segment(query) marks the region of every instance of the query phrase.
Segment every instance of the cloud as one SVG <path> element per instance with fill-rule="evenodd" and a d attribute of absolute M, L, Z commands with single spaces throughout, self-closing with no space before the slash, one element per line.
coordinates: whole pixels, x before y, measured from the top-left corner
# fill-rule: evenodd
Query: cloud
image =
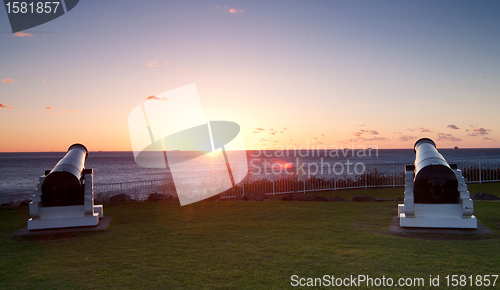
<path fill-rule="evenodd" d="M 231 8 L 228 10 L 230 14 L 239 14 L 244 12 L 242 11 L 244 10 L 235 8 Z"/>
<path fill-rule="evenodd" d="M 231 14 L 242 14 L 244 12 L 243 9 L 234 8 L 230 8 L 226 6 L 216 6 L 217 11 L 220 11 Z"/>
<path fill-rule="evenodd" d="M 16 81 L 10 78 L 6 78 L 1 80 L 3 81 L 1 82 L 6 83 L 15 83 L 19 81 Z"/>
<path fill-rule="evenodd" d="M 487 137 L 484 137 L 484 139 L 485 141 L 498 142 L 497 140 Z"/>
<path fill-rule="evenodd" d="M 266 129 L 262 128 L 255 128 L 254 130 L 264 131 Z"/>
<path fill-rule="evenodd" d="M 33 36 L 33 34 L 21 32 L 16 32 L 15 34 L 14 32 L 14 37 L 29 37 Z"/>
<path fill-rule="evenodd" d="M 458 130 L 459 128 L 455 125 L 448 125 L 447 128 L 454 129 L 454 130 Z"/>
<path fill-rule="evenodd" d="M 488 135 L 488 133 L 491 130 L 480 127 L 478 128 L 474 128 L 471 130 L 470 131 L 471 133 L 466 134 L 469 136 L 475 137 L 476 136 L 481 136 Z"/>
<path fill-rule="evenodd" d="M 0 103 L 0 109 L 13 109 L 14 107 L 13 106 L 9 106 L 2 103 Z"/>
<path fill-rule="evenodd" d="M 438 133 L 438 141 L 449 141 L 458 142 L 462 141 L 462 139 L 455 137 L 452 134 Z"/>
<path fill-rule="evenodd" d="M 276 133 L 275 132 L 271 132 L 270 135 L 276 135 Z"/>
<path fill-rule="evenodd" d="M 165 98 L 161 98 L 156 96 L 150 96 L 145 99 L 147 100 L 156 100 L 163 101 L 167 101 L 169 100 Z"/>
<path fill-rule="evenodd" d="M 389 142 L 390 140 L 389 138 L 383 137 L 379 137 L 363 138 L 363 137 L 358 139 L 361 141 L 366 141 L 364 142 L 368 141 L 372 142 L 374 141 Z M 356 141 L 358 141 L 357 139 Z"/>
<path fill-rule="evenodd" d="M 42 80 L 43 82 L 47 82 L 47 81 L 44 77 Z"/>
<path fill-rule="evenodd" d="M 411 132 L 414 132 L 414 129 L 408 128 L 407 130 Z"/>
<path fill-rule="evenodd" d="M 403 142 L 406 142 L 411 141 L 416 139 L 416 137 L 415 136 L 407 135 L 402 135 L 401 137 L 400 135 L 398 139 Z"/>
<path fill-rule="evenodd" d="M 97 93 L 102 93 L 102 90 L 98 90 Z"/>
<path fill-rule="evenodd" d="M 426 128 L 420 127 L 417 129 L 419 132 L 426 133 L 432 133 L 432 131 Z"/>
<path fill-rule="evenodd" d="M 156 60 L 152 61 L 150 61 L 146 63 L 146 66 L 150 68 L 166 66 L 169 65 L 169 62 L 160 62 Z"/>
<path fill-rule="evenodd" d="M 259 131 L 254 131 L 251 133 L 262 133 Z"/>
<path fill-rule="evenodd" d="M 72 109 L 70 109 L 58 108 L 57 111 L 58 111 L 58 115 L 69 114 L 75 113 L 76 111 Z M 46 110 L 48 115 L 50 116 L 54 115 L 55 112 L 53 111 L 55 110 L 54 107 L 49 106 L 44 109 Z"/>
<path fill-rule="evenodd" d="M 362 136 L 363 134 L 378 135 L 379 133 L 378 131 L 374 130 L 365 130 L 363 129 L 359 131 L 354 133 L 355 136 L 358 137 Z"/>

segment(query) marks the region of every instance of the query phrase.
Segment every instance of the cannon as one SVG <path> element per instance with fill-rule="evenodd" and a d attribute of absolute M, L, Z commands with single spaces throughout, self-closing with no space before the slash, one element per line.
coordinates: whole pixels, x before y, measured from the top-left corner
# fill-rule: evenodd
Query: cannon
<path fill-rule="evenodd" d="M 451 167 L 440 153 L 436 150 L 436 144 L 430 139 L 426 138 L 422 138 L 415 143 L 414 148 L 416 155 L 414 166 L 415 177 L 414 180 L 414 191 L 415 203 L 428 203 L 432 204 L 447 203 L 459 203 L 458 180 L 456 175 Z"/>
<path fill-rule="evenodd" d="M 414 164 L 405 166 L 405 181 L 404 204 L 398 204 L 398 214 L 401 227 L 457 228 L 477 228 L 477 220 L 473 214 L 473 203 L 470 197 L 465 180 L 462 175 L 462 171 L 458 169 L 456 164 L 449 164 L 445 159 L 438 151 L 435 142 L 428 138 L 422 138 L 417 141 L 414 146 L 414 151 L 416 155 Z"/>
<path fill-rule="evenodd" d="M 103 210 L 102 205 L 94 205 L 93 176 L 93 170 L 84 168 L 85 161 L 88 155 L 88 150 L 83 144 L 73 144 L 69 148 L 64 157 L 50 170 L 46 170 L 44 175 L 40 177 L 35 193 L 29 206 L 30 218 L 28 221 L 28 230 L 38 230 L 60 228 L 90 226 L 95 226 L 99 223 L 99 219 L 103 218 Z"/>
<path fill-rule="evenodd" d="M 84 203 L 84 185 L 82 184 L 83 178 L 82 173 L 84 169 L 84 164 L 88 154 L 87 148 L 81 144 L 72 144 L 69 148 L 66 154 L 45 177 L 41 186 L 42 195 L 41 196 L 42 205 L 47 207 L 52 206 L 59 206 L 80 205 Z"/>

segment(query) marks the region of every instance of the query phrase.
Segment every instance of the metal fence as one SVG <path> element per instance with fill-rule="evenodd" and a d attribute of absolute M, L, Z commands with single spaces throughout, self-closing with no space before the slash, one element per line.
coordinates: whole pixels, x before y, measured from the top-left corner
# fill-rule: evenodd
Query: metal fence
<path fill-rule="evenodd" d="M 392 187 L 404 186 L 404 163 L 392 163 L 388 164 L 364 164 L 363 172 L 344 172 L 340 174 L 322 169 L 321 174 L 308 172 L 304 174 L 261 174 L 257 175 L 250 173 L 244 180 L 234 187 L 221 193 L 222 198 L 254 194 L 263 194 L 268 195 L 289 193 L 361 188 Z M 119 194 L 124 193 L 136 200 L 146 200 L 151 193 L 158 193 L 166 195 L 176 195 L 176 189 L 172 180 L 151 180 L 106 184 L 94 184 L 95 202 L 107 202 L 110 197 Z M 451 160 L 450 164 L 455 163 L 462 172 L 467 183 L 500 182 L 500 157 L 497 158 Z M 203 188 L 217 188 L 222 176 L 212 176 L 210 177 L 199 177 L 176 181 L 177 185 L 185 188 L 194 185 Z M 0 204 L 17 204 L 32 197 L 34 190 L 27 190 L 17 193 L 0 195 Z"/>

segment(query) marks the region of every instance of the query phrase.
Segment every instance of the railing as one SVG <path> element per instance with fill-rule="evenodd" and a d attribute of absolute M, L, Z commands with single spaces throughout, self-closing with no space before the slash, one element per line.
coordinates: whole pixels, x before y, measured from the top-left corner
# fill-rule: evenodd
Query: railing
<path fill-rule="evenodd" d="M 346 172 L 342 174 L 338 174 L 324 170 L 322 174 L 290 174 L 286 175 L 264 174 L 256 175 L 249 173 L 245 179 L 234 187 L 221 193 L 222 198 L 254 194 L 263 194 L 268 195 L 290 193 L 345 189 L 404 186 L 404 163 L 391 163 L 389 164 L 364 164 L 364 171 L 360 174 Z M 146 200 L 150 193 L 158 193 L 166 195 L 176 195 L 176 189 L 172 180 L 152 180 L 148 181 L 139 181 L 108 184 L 94 184 L 94 194 L 96 202 L 107 202 L 110 197 L 122 193 L 127 194 L 136 200 Z M 498 158 L 453 160 L 449 163 L 456 163 L 468 183 L 500 182 L 500 157 Z M 211 176 L 210 178 L 204 177 L 191 178 L 177 181 L 177 185 L 185 187 L 202 185 L 200 190 L 216 189 L 222 176 Z M 0 204 L 12 203 L 17 204 L 24 200 L 31 198 L 35 191 L 31 189 L 16 193 L 0 195 Z"/>
<path fill-rule="evenodd" d="M 17 205 L 24 201 L 31 201 L 32 197 L 35 193 L 35 190 L 24 190 L 19 192 L 7 194 L 0 194 L 0 205 L 10 205 L 12 204 Z"/>
<path fill-rule="evenodd" d="M 110 197 L 122 193 L 126 193 L 132 198 L 136 200 L 145 200 L 152 193 L 160 193 L 166 195 L 175 195 L 176 193 L 175 187 L 172 181 L 166 180 L 152 180 L 148 181 L 141 181 L 127 182 L 107 184 L 94 184 L 94 197 L 97 202 L 107 202 Z"/>

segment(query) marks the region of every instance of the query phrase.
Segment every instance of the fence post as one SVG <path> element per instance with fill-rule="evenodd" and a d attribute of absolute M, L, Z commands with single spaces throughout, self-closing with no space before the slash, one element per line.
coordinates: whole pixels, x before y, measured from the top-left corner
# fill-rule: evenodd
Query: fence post
<path fill-rule="evenodd" d="M 393 180 L 393 189 L 396 185 L 395 182 L 396 184 L 395 177 L 395 165 L 393 162 L 393 172 L 392 176 Z"/>
<path fill-rule="evenodd" d="M 479 182 L 481 185 L 482 181 L 482 172 L 481 163 L 481 159 L 479 159 Z"/>

